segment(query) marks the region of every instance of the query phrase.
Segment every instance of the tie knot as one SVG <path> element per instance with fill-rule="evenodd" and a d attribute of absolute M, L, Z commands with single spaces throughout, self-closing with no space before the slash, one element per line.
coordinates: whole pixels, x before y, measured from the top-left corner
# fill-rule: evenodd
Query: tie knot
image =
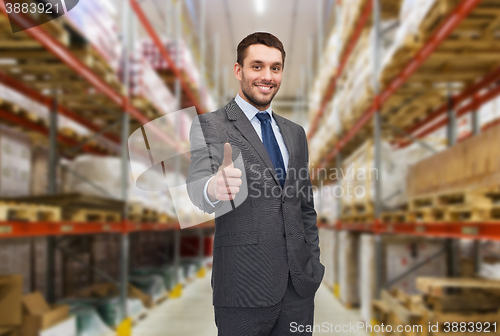
<path fill-rule="evenodd" d="M 261 124 L 262 122 L 267 123 L 265 122 L 270 122 L 270 117 L 269 113 L 265 112 L 260 112 L 256 114 L 257 118 L 260 120 Z"/>

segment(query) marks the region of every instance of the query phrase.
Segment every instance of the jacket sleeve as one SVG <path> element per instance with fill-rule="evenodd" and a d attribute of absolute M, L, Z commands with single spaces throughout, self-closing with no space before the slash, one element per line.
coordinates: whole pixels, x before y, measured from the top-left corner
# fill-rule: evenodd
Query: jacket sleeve
<path fill-rule="evenodd" d="M 222 163 L 223 149 L 223 145 L 219 139 L 216 128 L 208 117 L 209 116 L 198 116 L 193 122 L 190 131 L 190 143 L 191 157 L 186 181 L 188 194 L 193 204 L 202 210 L 207 213 L 213 213 L 225 202 L 218 202 L 213 205 L 207 202 L 204 193 L 204 189 L 207 182 L 211 177 L 217 174 L 219 168 Z"/>
<path fill-rule="evenodd" d="M 309 156 L 307 138 L 306 134 L 303 128 L 301 128 L 302 130 L 305 149 L 305 169 L 307 169 L 307 173 L 306 177 L 302 182 L 304 186 L 304 192 L 301 201 L 301 207 L 302 219 L 304 226 L 305 234 L 307 242 L 311 245 L 311 249 L 313 260 L 315 260 L 319 263 L 320 254 L 318 230 L 316 223 L 317 223 L 317 214 L 314 207 L 313 191 L 308 168 L 309 164 Z"/>

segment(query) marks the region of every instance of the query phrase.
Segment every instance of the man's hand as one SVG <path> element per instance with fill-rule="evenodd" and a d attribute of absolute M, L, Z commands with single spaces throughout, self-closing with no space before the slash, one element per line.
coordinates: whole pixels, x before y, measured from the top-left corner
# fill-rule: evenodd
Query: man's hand
<path fill-rule="evenodd" d="M 210 180 L 207 190 L 209 199 L 213 202 L 220 200 L 225 201 L 234 199 L 236 195 L 239 191 L 239 187 L 242 183 L 241 177 L 242 173 L 240 169 L 234 168 L 234 164 L 232 160 L 232 146 L 228 143 L 224 143 L 224 156 L 222 165 L 219 168 L 217 175 Z"/>

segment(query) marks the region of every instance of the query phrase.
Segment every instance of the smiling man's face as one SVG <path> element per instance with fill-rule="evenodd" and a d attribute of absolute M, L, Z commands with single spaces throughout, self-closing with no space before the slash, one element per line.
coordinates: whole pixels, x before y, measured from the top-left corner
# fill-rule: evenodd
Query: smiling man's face
<path fill-rule="evenodd" d="M 262 44 L 253 44 L 248 47 L 246 56 L 243 61 L 243 67 L 238 63 L 235 64 L 234 69 L 235 76 L 240 82 L 240 96 L 262 112 L 269 107 L 272 100 L 279 90 L 281 83 L 283 71 L 282 56 L 280 50 L 275 48 L 269 47 Z"/>

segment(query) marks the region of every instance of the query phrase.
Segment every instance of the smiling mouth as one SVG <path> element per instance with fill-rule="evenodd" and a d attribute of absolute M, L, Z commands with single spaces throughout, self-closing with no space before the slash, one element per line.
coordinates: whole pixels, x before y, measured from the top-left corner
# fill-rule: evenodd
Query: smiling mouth
<path fill-rule="evenodd" d="M 264 93 L 268 93 L 272 91 L 271 90 L 273 86 L 269 85 L 256 85 L 260 90 L 260 91 Z"/>

